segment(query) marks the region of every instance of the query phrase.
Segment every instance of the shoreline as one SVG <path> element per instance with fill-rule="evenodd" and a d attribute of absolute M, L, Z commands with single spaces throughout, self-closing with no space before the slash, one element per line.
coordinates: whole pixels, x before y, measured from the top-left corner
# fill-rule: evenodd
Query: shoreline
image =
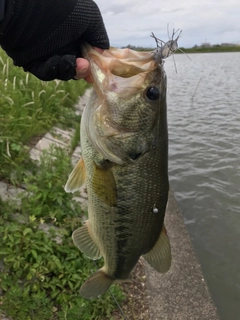
<path fill-rule="evenodd" d="M 230 52 L 228 53 L 240 52 L 240 46 L 228 47 L 218 46 L 220 47 L 205 47 L 189 48 L 179 47 L 180 50 L 177 49 L 174 53 L 175 54 L 179 54 L 204 53 L 221 53 Z M 152 51 L 156 49 L 154 48 L 148 48 L 134 47 L 130 47 L 130 49 L 138 51 Z M 182 50 L 183 52 L 179 51 Z"/>
<path fill-rule="evenodd" d="M 170 189 L 168 204 L 165 219 L 165 223 L 169 238 L 172 250 L 172 265 L 169 271 L 165 274 L 161 274 L 157 272 L 145 262 L 145 269 L 147 277 L 147 287 L 150 297 L 150 320 L 219 320 L 218 311 L 213 301 L 207 284 L 204 278 L 200 264 L 198 260 L 188 232 L 184 223 L 182 215 L 179 210 L 177 202 L 172 191 Z"/>

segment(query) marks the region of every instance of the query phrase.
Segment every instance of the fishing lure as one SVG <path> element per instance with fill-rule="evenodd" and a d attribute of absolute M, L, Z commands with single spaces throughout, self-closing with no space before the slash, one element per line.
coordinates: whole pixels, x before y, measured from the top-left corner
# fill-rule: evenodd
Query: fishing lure
<path fill-rule="evenodd" d="M 186 53 L 181 50 L 178 46 L 178 41 L 181 35 L 182 31 L 183 30 L 177 29 L 176 32 L 174 28 L 173 31 L 171 39 L 168 40 L 170 41 L 165 42 L 162 40 L 156 37 L 153 32 L 152 32 L 150 36 L 155 40 L 157 47 L 158 48 L 154 51 L 155 57 L 155 61 L 157 62 L 161 62 L 165 59 L 172 55 L 178 50 L 183 53 L 186 54 Z M 174 63 L 176 72 L 177 72 L 175 60 L 174 61 Z M 173 38 L 177 35 L 176 39 Z M 188 55 L 186 56 L 191 60 Z M 174 55 L 173 58 L 174 59 Z"/>
<path fill-rule="evenodd" d="M 178 50 L 182 51 L 182 50 L 178 48 L 178 38 L 179 39 L 182 32 L 182 30 L 177 29 L 176 32 L 173 28 L 173 32 L 172 37 L 169 41 L 165 42 L 162 40 L 156 37 L 152 31 L 151 37 L 152 37 L 155 39 L 157 47 L 156 51 L 155 51 L 157 56 L 158 55 L 162 58 L 160 59 L 165 59 L 171 55 L 175 53 L 174 52 Z M 178 31 L 179 33 L 176 39 L 174 39 L 174 37 L 177 33 Z"/>

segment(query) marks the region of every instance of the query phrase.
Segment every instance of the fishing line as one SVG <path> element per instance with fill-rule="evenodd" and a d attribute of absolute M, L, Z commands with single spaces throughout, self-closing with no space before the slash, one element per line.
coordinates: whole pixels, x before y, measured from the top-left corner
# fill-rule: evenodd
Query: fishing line
<path fill-rule="evenodd" d="M 194 98 L 200 83 L 202 79 L 202 76 L 201 76 L 198 82 L 193 94 L 191 99 L 192 103 L 191 106 L 193 106 Z"/>
<path fill-rule="evenodd" d="M 128 320 L 125 315 L 122 309 L 114 295 L 111 291 L 109 288 L 109 290 L 110 294 L 114 300 L 118 307 L 121 314 L 124 319 L 124 320 Z"/>
<path fill-rule="evenodd" d="M 110 294 L 115 302 L 117 306 L 118 307 L 121 314 L 124 320 L 128 320 L 124 313 L 123 309 L 121 307 L 116 298 L 110 289 L 109 290 Z M 97 271 L 98 267 L 95 261 L 93 260 L 92 261 L 94 264 Z"/>

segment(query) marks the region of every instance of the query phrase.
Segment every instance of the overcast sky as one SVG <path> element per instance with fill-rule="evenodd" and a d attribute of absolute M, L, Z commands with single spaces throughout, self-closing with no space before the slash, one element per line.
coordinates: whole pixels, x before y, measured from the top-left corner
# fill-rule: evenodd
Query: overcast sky
<path fill-rule="evenodd" d="M 174 28 L 183 30 L 182 35 L 179 41 L 179 46 L 186 47 L 191 47 L 197 44 L 199 45 L 204 42 L 209 42 L 212 44 L 219 44 L 224 42 L 240 44 L 240 0 L 215 0 L 211 1 L 201 0 L 183 0 L 179 1 L 167 0 L 114 0 L 110 1 L 102 0 L 95 0 L 101 11 L 108 33 L 110 40 L 112 46 L 126 46 L 129 44 L 137 46 L 154 47 L 155 43 L 150 36 L 151 32 L 164 41 L 168 41 L 167 26 L 169 24 L 170 31 Z"/>

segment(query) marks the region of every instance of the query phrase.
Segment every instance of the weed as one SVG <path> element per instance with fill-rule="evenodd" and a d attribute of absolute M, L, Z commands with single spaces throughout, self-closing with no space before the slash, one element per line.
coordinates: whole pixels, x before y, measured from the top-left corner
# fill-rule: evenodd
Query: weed
<path fill-rule="evenodd" d="M 71 171 L 70 156 L 65 150 L 55 149 L 51 150 L 49 154 L 44 151 L 39 166 L 29 158 L 29 148 L 26 144 L 34 137 L 46 133 L 53 125 L 57 124 L 63 127 L 77 127 L 78 131 L 71 142 L 73 150 L 79 140 L 79 116 L 75 115 L 73 105 L 86 88 L 85 81 L 61 81 L 43 82 L 13 66 L 6 54 L 0 48 L 0 179 L 15 185 L 20 185 L 26 189 L 16 201 L 3 201 L 0 197 L 0 309 L 9 317 L 16 320 L 99 320 L 105 317 L 109 318 L 112 311 L 116 308 L 114 302 L 108 293 L 96 300 L 88 301 L 80 297 L 79 292 L 80 287 L 89 275 L 90 271 L 93 267 L 92 261 L 85 258 L 73 244 L 71 237 L 72 231 L 81 226 L 83 213 L 79 204 L 73 199 L 73 195 L 65 193 L 63 187 L 68 175 Z M 118 300 L 124 299 L 120 290 L 117 286 L 113 289 Z M 98 261 L 99 267 L 103 261 Z"/>
<path fill-rule="evenodd" d="M 71 150 L 73 150 L 79 145 L 80 137 L 80 122 L 78 122 L 77 124 L 76 122 L 75 128 L 75 132 L 73 137 L 71 141 Z"/>
<path fill-rule="evenodd" d="M 86 259 L 72 243 L 71 235 L 74 230 L 81 226 L 83 212 L 77 202 L 73 200 L 73 195 L 64 192 L 63 185 L 70 170 L 70 159 L 64 150 L 56 148 L 49 153 L 44 152 L 39 167 L 31 172 L 24 179 L 26 192 L 20 195 L 22 205 L 11 203 L 2 202 L 2 208 L 0 216 L 0 266 L 1 270 L 0 277 L 0 286 L 4 294 L 1 298 L 1 309 L 15 320 L 19 320 L 80 319 L 96 320 L 109 315 L 116 308 L 114 302 L 109 294 L 104 295 L 103 297 L 93 301 L 87 301 L 79 296 L 79 288 L 89 275 L 89 271 L 93 268 L 91 260 Z M 115 292 L 119 300 L 123 298 L 120 289 L 116 287 Z M 98 265 L 102 264 L 101 260 Z"/>
<path fill-rule="evenodd" d="M 12 169 L 22 165 L 25 158 L 24 144 L 33 137 L 38 135 L 42 135 L 50 129 L 56 123 L 63 127 L 75 127 L 79 121 L 79 117 L 75 113 L 73 106 L 86 89 L 87 85 L 85 81 L 76 81 L 72 80 L 67 82 L 57 80 L 50 82 L 44 82 L 39 80 L 31 74 L 26 73 L 21 69 L 13 66 L 4 51 L 0 49 L 0 121 L 1 125 L 0 130 L 0 178 L 3 179 L 11 180 Z"/>

